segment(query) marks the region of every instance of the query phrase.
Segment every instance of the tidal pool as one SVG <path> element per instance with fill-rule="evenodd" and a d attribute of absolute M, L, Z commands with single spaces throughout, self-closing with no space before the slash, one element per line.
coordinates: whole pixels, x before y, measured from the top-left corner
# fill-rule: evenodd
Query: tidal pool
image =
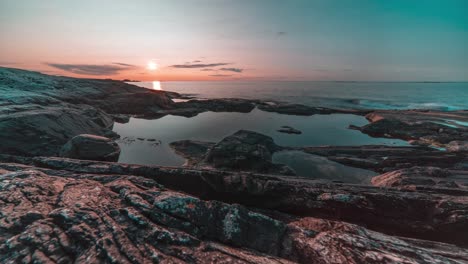
<path fill-rule="evenodd" d="M 179 166 L 184 165 L 185 159 L 175 153 L 168 144 L 174 141 L 187 139 L 204 141 L 217 142 L 241 129 L 255 131 L 272 137 L 278 145 L 287 146 L 351 145 L 379 144 L 394 145 L 408 145 L 405 141 L 393 139 L 373 138 L 355 130 L 347 129 L 350 124 L 361 126 L 369 123 L 364 117 L 347 114 L 339 114 L 304 116 L 283 115 L 254 109 L 251 113 L 224 113 L 206 112 L 190 118 L 170 115 L 157 119 L 151 120 L 131 118 L 129 122 L 124 124 L 116 123 L 113 130 L 121 135 L 120 146 L 122 151 L 118 162 L 148 165 Z M 350 170 L 357 170 L 323 159 L 319 159 L 312 162 L 309 154 L 301 154 L 297 152 L 275 153 L 274 160 L 288 165 L 297 171 L 299 176 L 308 176 L 308 170 L 320 163 L 326 163 L 328 167 L 338 166 L 336 172 L 343 173 L 345 167 Z M 276 132 L 282 126 L 290 126 L 303 132 L 299 135 Z M 329 174 L 334 174 L 332 169 Z"/>

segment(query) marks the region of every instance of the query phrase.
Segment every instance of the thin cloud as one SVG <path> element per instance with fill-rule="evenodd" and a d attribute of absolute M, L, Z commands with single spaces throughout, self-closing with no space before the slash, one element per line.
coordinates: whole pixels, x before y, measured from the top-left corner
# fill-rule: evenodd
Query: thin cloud
<path fill-rule="evenodd" d="M 221 68 L 218 70 L 225 71 L 229 71 L 233 72 L 240 73 L 244 70 L 243 69 L 237 68 Z"/>
<path fill-rule="evenodd" d="M 204 64 L 197 63 L 193 64 L 183 64 L 173 65 L 169 67 L 178 68 L 207 68 L 221 66 L 225 66 L 231 64 L 229 63 L 218 63 Z"/>
<path fill-rule="evenodd" d="M 217 77 L 229 77 L 233 75 L 216 74 L 212 74 L 214 75 L 210 75 L 208 76 Z"/>
<path fill-rule="evenodd" d="M 199 71 L 214 71 L 214 69 L 208 68 L 204 68 L 206 69 L 202 69 Z"/>
<path fill-rule="evenodd" d="M 193 61 L 193 63 L 199 63 L 203 61 L 200 60 L 197 60 Z"/>
<path fill-rule="evenodd" d="M 287 32 L 282 31 L 280 31 L 278 32 L 277 33 L 278 36 L 283 36 L 287 35 Z"/>
<path fill-rule="evenodd" d="M 114 62 L 113 64 L 124 66 L 133 67 L 135 67 L 135 65 L 128 64 L 124 63 Z"/>
<path fill-rule="evenodd" d="M 116 63 L 105 65 L 80 64 L 70 64 L 48 63 L 44 63 L 48 66 L 72 73 L 84 75 L 97 75 L 95 76 L 104 75 L 111 75 L 116 74 L 122 71 L 130 69 L 136 67 L 129 64 L 120 63 Z"/>

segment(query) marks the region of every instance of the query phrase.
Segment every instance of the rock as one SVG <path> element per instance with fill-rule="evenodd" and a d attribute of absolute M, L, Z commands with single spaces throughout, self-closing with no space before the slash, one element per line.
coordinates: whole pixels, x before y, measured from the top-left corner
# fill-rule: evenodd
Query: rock
<path fill-rule="evenodd" d="M 257 164 L 261 167 L 263 163 L 271 161 L 271 153 L 281 148 L 275 144 L 272 138 L 256 132 L 244 130 L 239 130 L 239 131 L 225 138 L 212 147 L 207 155 L 206 160 L 207 162 L 212 164 L 216 167 L 237 167 L 241 168 L 245 167 L 248 168 Z"/>
<path fill-rule="evenodd" d="M 437 187 L 442 187 L 457 188 L 464 183 L 468 183 L 468 179 L 454 177 L 453 173 L 447 169 L 443 169 L 435 167 L 411 167 L 413 168 L 402 169 L 386 173 L 373 177 L 371 181 L 372 185 L 382 187 L 408 187 L 416 185 L 423 185 Z M 457 181 L 461 181 L 461 185 L 457 184 Z"/>
<path fill-rule="evenodd" d="M 219 99 L 193 100 L 191 100 L 174 104 L 174 108 L 165 110 L 161 110 L 157 113 L 164 115 L 170 114 L 179 116 L 192 117 L 197 115 L 200 113 L 209 111 L 216 112 L 232 112 L 249 113 L 254 109 L 256 104 L 258 100 L 239 99 L 231 98 L 221 98 Z"/>
<path fill-rule="evenodd" d="M 240 130 L 232 135 L 225 138 L 217 143 L 193 141 L 187 140 L 172 142 L 170 145 L 176 152 L 188 159 L 187 165 L 200 168 L 213 168 L 225 170 L 244 171 L 249 171 L 263 173 L 290 175 L 294 175 L 294 171 L 285 165 L 272 163 L 272 154 L 276 151 L 281 150 L 281 147 L 275 144 L 272 138 L 256 132 L 244 130 Z"/>
<path fill-rule="evenodd" d="M 347 110 L 343 109 L 334 109 L 319 107 L 313 107 L 300 104 L 295 104 L 279 102 L 259 102 L 257 107 L 261 110 L 269 112 L 273 112 L 283 114 L 292 115 L 309 116 L 317 114 L 347 113 L 350 114 L 364 115 L 370 112 L 370 110 L 359 110 L 351 109 Z"/>
<path fill-rule="evenodd" d="M 250 173 L 165 167 L 132 165 L 97 161 L 86 161 L 58 158 L 44 157 L 28 158 L 0 155 L 0 161 L 9 163 L 0 163 L 0 168 L 11 171 L 36 169 L 57 176 L 78 179 L 89 177 L 109 181 L 120 175 L 135 175 L 161 184 L 168 188 L 185 192 L 205 200 L 215 200 L 228 202 L 290 214 L 300 217 L 310 216 L 352 223 L 386 234 L 451 243 L 463 246 L 468 245 L 468 240 L 466 235 L 468 204 L 468 191 L 462 188 L 419 186 L 403 190 L 352 184 L 328 183 L 290 176 L 266 175 Z M 13 164 L 19 162 L 33 167 L 26 167 Z M 459 174 L 460 177 L 468 178 L 468 174 Z"/>
<path fill-rule="evenodd" d="M 63 146 L 61 150 L 59 155 L 62 157 L 78 159 L 87 160 L 112 161 L 117 161 L 119 157 L 120 153 L 120 148 L 116 142 L 108 138 L 94 135 L 82 134 L 74 137 Z"/>
<path fill-rule="evenodd" d="M 447 151 L 454 152 L 468 152 L 468 141 L 450 141 L 446 146 Z"/>
<path fill-rule="evenodd" d="M 302 132 L 301 131 L 296 129 L 289 126 L 282 126 L 280 130 L 279 128 L 277 131 L 282 133 L 293 134 L 302 134 Z"/>
<path fill-rule="evenodd" d="M 424 240 L 395 237 L 376 232 L 354 224 L 312 217 L 301 217 L 210 200 L 206 200 L 167 189 L 154 180 L 148 178 L 125 175 L 74 173 L 50 169 L 45 173 L 38 167 L 9 173 L 0 177 L 0 203 L 3 209 L 0 215 L 0 263 L 33 262 L 67 263 L 71 262 L 102 263 L 114 262 L 125 263 L 187 263 L 344 263 L 391 262 L 396 260 L 400 263 L 460 263 L 468 261 L 468 250 L 453 245 Z M 334 195 L 321 195 L 322 200 L 345 201 L 347 197 Z M 22 165 L 9 164 L 8 166 L 21 168 Z M 357 197 L 349 201 L 362 202 Z"/>
<path fill-rule="evenodd" d="M 80 134 L 91 134 L 114 138 L 118 137 L 112 130 L 114 119 L 123 122 L 127 121 L 129 115 L 138 115 L 151 114 L 163 109 L 171 108 L 173 103 L 169 97 L 169 93 L 153 91 L 117 81 L 103 80 L 81 79 L 46 75 L 35 72 L 0 67 L 0 141 L 0 153 L 35 156 L 39 155 L 48 156 L 57 155 L 61 147 L 71 138 Z"/>
<path fill-rule="evenodd" d="M 180 141 L 172 142 L 169 144 L 171 148 L 175 150 L 176 153 L 187 159 L 185 166 L 192 166 L 192 167 L 201 165 L 203 161 L 208 150 L 215 145 L 215 143 L 209 142 L 196 141 L 188 140 L 182 140 Z"/>
<path fill-rule="evenodd" d="M 372 145 L 365 145 L 363 146 L 331 146 L 309 147 L 296 148 L 307 153 L 324 156 L 333 161 L 346 165 L 360 168 L 373 170 L 377 172 L 383 172 L 395 170 L 403 168 L 410 168 L 416 166 L 434 166 L 442 168 L 456 168 L 461 164 L 468 161 L 467 156 L 459 153 L 452 153 L 441 151 L 436 149 L 423 146 L 394 146 Z"/>
<path fill-rule="evenodd" d="M 357 128 L 362 132 L 375 137 L 385 137 L 396 138 L 410 141 L 415 141 L 419 144 L 442 146 L 454 140 L 463 141 L 468 137 L 468 128 L 461 126 L 449 126 L 444 118 L 450 118 L 455 120 L 464 121 L 468 120 L 468 111 L 449 112 L 449 113 L 429 111 L 424 112 L 420 111 L 396 111 L 381 111 L 371 113 L 365 116 L 371 123 L 362 127 Z M 354 125 L 353 129 L 357 129 Z"/>

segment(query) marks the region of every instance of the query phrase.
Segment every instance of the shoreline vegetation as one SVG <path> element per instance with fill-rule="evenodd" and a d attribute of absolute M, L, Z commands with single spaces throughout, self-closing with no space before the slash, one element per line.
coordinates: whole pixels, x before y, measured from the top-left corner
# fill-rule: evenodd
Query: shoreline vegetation
<path fill-rule="evenodd" d="M 239 263 L 436 263 L 468 263 L 468 127 L 464 126 L 468 121 L 468 109 L 448 112 L 416 109 L 410 110 L 334 109 L 283 102 L 227 98 L 198 100 L 190 96 L 172 92 L 144 89 L 121 81 L 73 78 L 47 75 L 29 71 L 0 67 L 0 262 L 108 262 L 124 260 L 130 263 L 161 262 L 173 263 L 229 261 Z M 251 131 L 241 130 L 217 142 L 184 140 L 171 143 L 171 147 L 188 161 L 183 167 L 146 166 L 112 162 L 120 152 L 114 141 L 121 136 L 111 130 L 115 122 L 126 123 L 132 117 L 155 119 L 168 115 L 191 117 L 207 111 L 248 113 L 254 109 L 286 115 L 325 115 L 339 113 L 363 116 L 370 122 L 366 125 L 349 127 L 372 137 L 401 139 L 410 142 L 411 146 L 366 145 L 362 146 L 313 146 L 291 147 L 279 146 L 270 137 Z M 371 170 L 377 173 L 368 184 L 352 184 L 335 181 L 309 179 L 292 175 L 286 166 L 272 163 L 272 153 L 286 149 L 317 155 L 350 167 Z M 285 133 L 301 133 L 291 127 Z"/>

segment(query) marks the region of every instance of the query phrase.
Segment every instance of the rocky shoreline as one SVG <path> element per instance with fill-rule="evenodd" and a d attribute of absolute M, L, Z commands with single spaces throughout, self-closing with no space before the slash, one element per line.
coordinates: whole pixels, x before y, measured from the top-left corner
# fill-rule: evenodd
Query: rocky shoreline
<path fill-rule="evenodd" d="M 79 79 L 46 75 L 17 69 L 0 68 L 0 263 L 30 262 L 41 263 L 98 262 L 131 263 L 291 263 L 468 263 L 468 148 L 468 128 L 462 124 L 468 121 L 468 111 L 443 112 L 420 110 L 359 110 L 333 109 L 259 100 L 223 99 L 172 101 L 185 96 L 176 93 L 147 90 L 118 81 Z M 294 148 L 276 145 L 271 138 L 254 132 L 240 131 L 218 142 L 180 141 L 170 145 L 187 160 L 186 166 L 177 168 L 123 164 L 96 160 L 92 147 L 84 147 L 81 153 L 71 140 L 78 135 L 90 134 L 77 142 L 99 143 L 99 151 L 112 153 L 113 161 L 118 151 L 111 143 L 120 136 L 111 131 L 114 122 L 126 122 L 130 117 L 157 118 L 170 114 L 190 117 L 206 111 L 247 113 L 255 108 L 280 114 L 305 115 L 343 113 L 365 116 L 370 121 L 366 126 L 352 128 L 374 137 L 398 138 L 408 141 L 415 146 L 397 147 L 375 145 L 361 146 L 315 146 Z M 286 166 L 272 163 L 272 154 L 280 150 L 293 150 L 322 156 L 336 162 L 377 172 L 370 185 L 349 184 L 296 177 Z"/>

